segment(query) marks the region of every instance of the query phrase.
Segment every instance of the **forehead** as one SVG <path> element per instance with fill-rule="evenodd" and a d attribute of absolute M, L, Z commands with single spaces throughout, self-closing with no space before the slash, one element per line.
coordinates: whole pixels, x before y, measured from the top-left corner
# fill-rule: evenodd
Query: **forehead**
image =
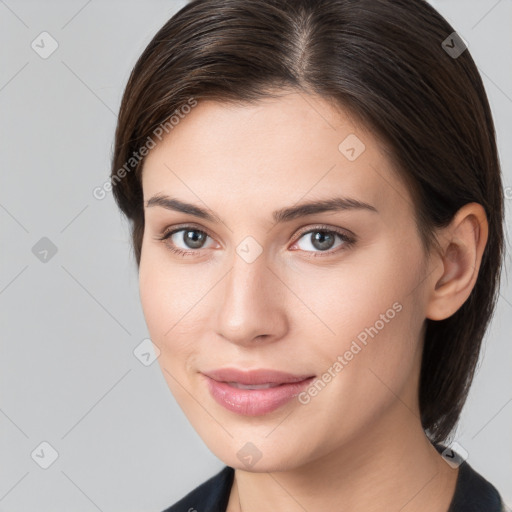
<path fill-rule="evenodd" d="M 157 193 L 170 193 L 192 201 L 214 197 L 229 198 L 231 202 L 239 201 L 242 208 L 291 204 L 308 197 L 321 198 L 335 195 L 354 196 L 381 209 L 388 203 L 407 209 L 411 206 L 407 189 L 395 172 L 378 138 L 347 112 L 318 96 L 292 92 L 273 98 L 267 98 L 252 104 L 235 104 L 201 100 L 169 133 L 146 157 L 143 173 L 144 200 Z"/>

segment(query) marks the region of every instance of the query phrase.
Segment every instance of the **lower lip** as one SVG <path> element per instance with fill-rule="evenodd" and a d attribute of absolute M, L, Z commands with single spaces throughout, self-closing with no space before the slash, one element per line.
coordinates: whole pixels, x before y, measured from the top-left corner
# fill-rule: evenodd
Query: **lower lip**
<path fill-rule="evenodd" d="M 302 391 L 315 378 L 312 377 L 299 382 L 284 384 L 270 388 L 252 390 L 235 388 L 224 382 L 217 381 L 205 376 L 208 384 L 209 390 L 212 396 L 220 405 L 233 412 L 247 416 L 256 416 L 269 413 L 277 409 L 288 402 Z"/>

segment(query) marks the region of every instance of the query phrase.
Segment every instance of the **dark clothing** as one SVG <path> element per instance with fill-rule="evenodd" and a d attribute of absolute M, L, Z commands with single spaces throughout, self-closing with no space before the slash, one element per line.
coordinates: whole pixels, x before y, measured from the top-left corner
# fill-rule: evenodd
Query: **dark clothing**
<path fill-rule="evenodd" d="M 505 512 L 505 508 L 497 489 L 472 468 L 465 460 L 460 466 L 454 494 L 448 512 Z M 234 476 L 234 469 L 226 465 L 221 471 L 197 487 L 176 503 L 162 512 L 225 512 L 229 498 Z M 446 448 L 440 445 L 435 448 L 440 452 Z"/>

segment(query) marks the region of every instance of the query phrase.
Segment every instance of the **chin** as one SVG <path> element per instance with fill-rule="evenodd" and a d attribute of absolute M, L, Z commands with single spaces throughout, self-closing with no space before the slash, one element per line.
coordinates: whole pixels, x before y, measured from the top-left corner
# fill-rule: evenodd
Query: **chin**
<path fill-rule="evenodd" d="M 306 450 L 302 439 L 307 437 L 306 432 L 299 436 L 295 442 L 283 429 L 278 436 L 276 432 L 269 437 L 275 435 L 275 439 L 269 439 L 268 434 L 276 426 L 275 422 L 271 428 L 266 428 L 263 435 L 257 435 L 249 428 L 239 428 L 236 433 L 226 425 L 227 430 L 232 434 L 232 439 L 224 432 L 221 439 L 217 436 L 211 437 L 211 430 L 204 432 L 197 431 L 211 452 L 225 464 L 233 468 L 254 473 L 280 472 L 292 470 L 305 464 L 312 459 L 309 455 L 310 446 Z"/>

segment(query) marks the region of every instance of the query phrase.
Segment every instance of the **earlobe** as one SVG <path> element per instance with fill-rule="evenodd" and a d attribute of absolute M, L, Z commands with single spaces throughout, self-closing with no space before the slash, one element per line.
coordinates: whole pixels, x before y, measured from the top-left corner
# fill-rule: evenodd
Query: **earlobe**
<path fill-rule="evenodd" d="M 479 203 L 468 203 L 457 212 L 449 226 L 437 233 L 441 248 L 441 253 L 437 254 L 435 263 L 442 271 L 442 276 L 437 272 L 432 273 L 431 289 L 429 301 L 427 306 L 426 317 L 433 320 L 442 320 L 451 316 L 461 307 L 468 298 L 476 282 L 488 234 L 488 225 L 485 211 Z"/>

